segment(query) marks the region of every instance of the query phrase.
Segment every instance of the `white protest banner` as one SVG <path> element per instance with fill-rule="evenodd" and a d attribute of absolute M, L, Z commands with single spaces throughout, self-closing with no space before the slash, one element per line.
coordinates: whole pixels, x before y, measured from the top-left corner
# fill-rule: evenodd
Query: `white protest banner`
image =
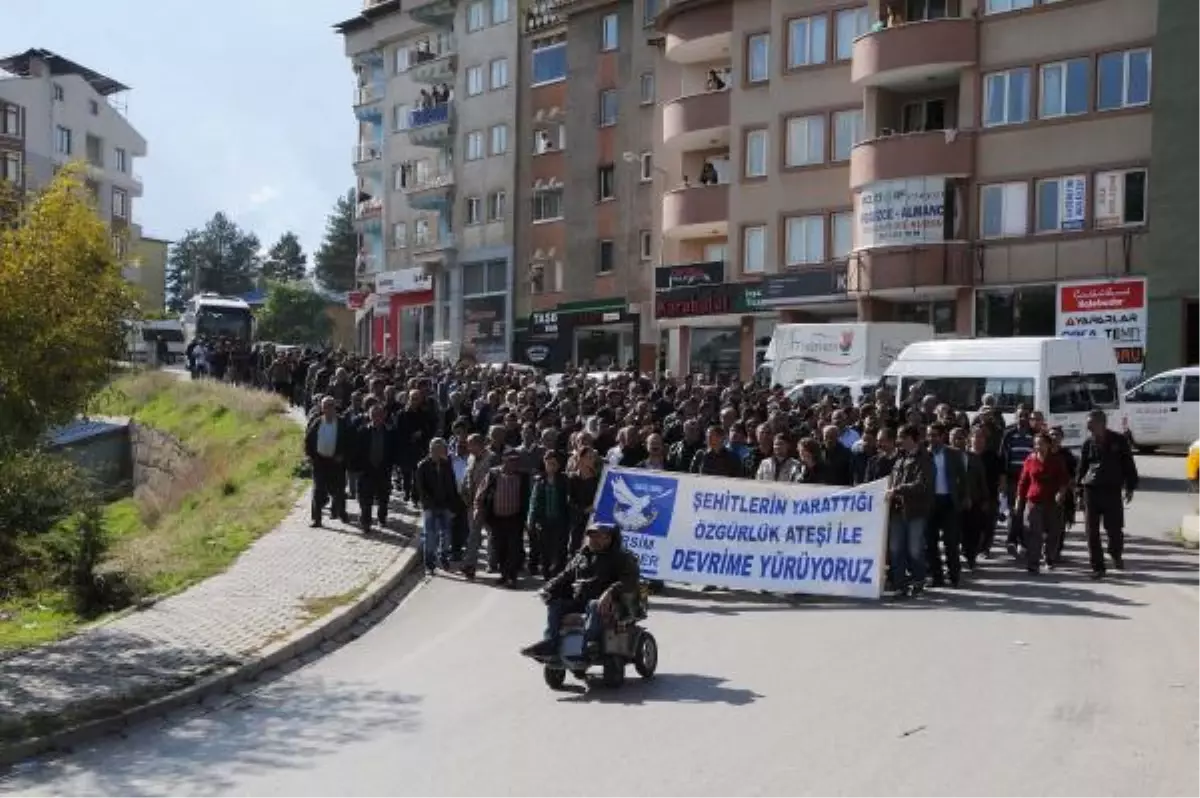
<path fill-rule="evenodd" d="M 885 502 L 886 480 L 849 488 L 724 479 L 608 466 L 598 491 L 592 522 L 615 524 L 621 531 L 625 547 L 637 555 L 644 578 L 738 589 L 872 598 L 882 595 L 888 510 Z"/>

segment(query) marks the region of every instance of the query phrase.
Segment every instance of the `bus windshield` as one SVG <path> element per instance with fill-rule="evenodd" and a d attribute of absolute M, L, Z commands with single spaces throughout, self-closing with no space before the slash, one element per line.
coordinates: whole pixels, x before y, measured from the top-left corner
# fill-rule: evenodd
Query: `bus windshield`
<path fill-rule="evenodd" d="M 247 309 L 201 306 L 196 313 L 196 332 L 198 336 L 206 337 L 225 338 L 248 342 L 251 338 L 252 320 L 251 314 Z"/>

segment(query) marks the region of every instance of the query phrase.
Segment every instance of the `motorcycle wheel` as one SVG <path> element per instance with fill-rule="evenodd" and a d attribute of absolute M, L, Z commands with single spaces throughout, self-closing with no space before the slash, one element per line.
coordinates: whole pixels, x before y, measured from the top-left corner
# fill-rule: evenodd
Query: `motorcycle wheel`
<path fill-rule="evenodd" d="M 655 674 L 658 662 L 658 650 L 656 640 L 650 632 L 642 632 L 637 643 L 633 660 L 635 669 L 642 678 L 651 679 Z"/>

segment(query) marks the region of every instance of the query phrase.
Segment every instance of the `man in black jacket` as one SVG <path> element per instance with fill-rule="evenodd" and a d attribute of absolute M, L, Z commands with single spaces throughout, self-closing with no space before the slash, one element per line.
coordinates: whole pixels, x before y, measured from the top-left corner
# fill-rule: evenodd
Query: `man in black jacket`
<path fill-rule="evenodd" d="M 433 438 L 429 445 L 429 455 L 417 464 L 414 475 L 414 499 L 421 506 L 423 519 L 422 548 L 426 573 L 433 574 L 439 566 L 443 568 L 448 568 L 453 514 L 461 510 L 461 501 L 453 468 L 448 456 L 448 448 L 443 438 Z"/>
<path fill-rule="evenodd" d="M 347 458 L 353 445 L 351 425 L 337 413 L 336 402 L 331 396 L 321 399 L 320 414 L 309 420 L 305 436 L 305 455 L 311 459 L 313 472 L 312 527 L 322 526 L 322 510 L 327 500 L 332 502 L 331 513 L 333 517 L 346 522 L 348 518 L 345 507 L 345 471 Z"/>
<path fill-rule="evenodd" d="M 620 533 L 617 527 L 605 524 L 597 524 L 588 528 L 586 544 L 574 557 L 565 569 L 544 586 L 540 592 L 547 604 L 547 624 L 542 640 L 521 650 L 525 656 L 549 656 L 558 652 L 559 628 L 566 614 L 585 612 L 585 645 L 593 650 L 600 645 L 604 618 L 611 617 L 622 592 L 632 593 L 638 589 L 639 571 L 636 558 L 622 547 Z"/>
<path fill-rule="evenodd" d="M 724 477 L 745 477 L 744 465 L 735 453 L 725 446 L 725 432 L 721 425 L 713 425 L 708 428 L 707 435 L 708 448 L 695 454 L 691 464 L 690 472 L 694 474 Z"/>
<path fill-rule="evenodd" d="M 366 534 L 371 531 L 373 512 L 377 512 L 379 525 L 386 525 L 391 483 L 391 472 L 394 461 L 394 438 L 392 430 L 386 425 L 386 412 L 381 403 L 373 402 L 369 410 L 369 422 L 357 424 L 354 429 L 351 467 L 358 475 L 357 488 L 360 511 L 360 526 Z"/>
<path fill-rule="evenodd" d="M 1131 501 L 1139 479 L 1135 462 L 1127 439 L 1108 430 L 1106 415 L 1103 410 L 1093 410 L 1089 415 L 1088 427 L 1091 435 L 1083 444 L 1079 460 L 1076 483 L 1080 486 L 1093 579 L 1101 579 L 1105 574 L 1105 561 L 1100 535 L 1100 526 L 1102 521 L 1108 540 L 1108 552 L 1118 570 L 1123 569 L 1123 527 L 1124 519 L 1122 495 L 1126 504 Z"/>

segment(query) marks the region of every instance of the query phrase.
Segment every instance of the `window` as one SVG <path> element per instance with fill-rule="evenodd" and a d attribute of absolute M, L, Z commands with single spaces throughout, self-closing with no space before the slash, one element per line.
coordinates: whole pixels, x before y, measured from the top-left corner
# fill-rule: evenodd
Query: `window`
<path fill-rule="evenodd" d="M 946 117 L 945 99 L 928 99 L 905 103 L 902 108 L 901 121 L 901 133 L 910 133 L 941 130 L 945 129 Z"/>
<path fill-rule="evenodd" d="M 785 255 L 787 265 L 815 264 L 824 262 L 824 216 L 805 216 L 803 217 L 791 217 L 786 220 L 785 237 Z"/>
<path fill-rule="evenodd" d="M 562 219 L 562 189 L 550 189 L 548 190 L 535 190 L 533 198 L 533 221 L 540 221 Z"/>
<path fill-rule="evenodd" d="M 1200 376 L 1190 375 L 1185 377 L 1184 387 L 1182 401 L 1191 403 L 1200 402 Z"/>
<path fill-rule="evenodd" d="M 560 123 L 549 128 L 537 129 L 534 133 L 534 154 L 542 154 L 563 149 L 565 145 L 565 124 Z"/>
<path fill-rule="evenodd" d="M 1097 60 L 1097 110 L 1104 110 L 1145 105 L 1150 102 L 1151 54 L 1149 49 L 1102 54 Z"/>
<path fill-rule="evenodd" d="M 1036 198 L 1035 231 L 1040 233 L 1083 230 L 1086 189 L 1086 179 L 1082 176 L 1069 176 L 1036 181 Z"/>
<path fill-rule="evenodd" d="M 1119 409 L 1119 387 L 1116 373 L 1091 373 L 1065 376 L 1053 376 L 1049 378 L 1049 390 L 1048 411 L 1052 414 L 1089 412 L 1096 409 L 1103 410 Z"/>
<path fill-rule="evenodd" d="M 0 117 L 0 133 L 13 137 L 21 137 L 20 110 L 18 106 L 9 104 L 3 106 L 3 113 Z"/>
<path fill-rule="evenodd" d="M 466 134 L 466 160 L 470 161 L 484 158 L 483 136 L 482 132 L 478 131 L 473 131 Z"/>
<path fill-rule="evenodd" d="M 392 226 L 392 247 L 398 249 L 402 249 L 406 247 L 407 243 L 407 224 L 404 222 L 395 222 Z"/>
<path fill-rule="evenodd" d="M 91 115 L 95 116 L 99 114 L 99 102 L 93 99 L 89 101 L 89 110 Z"/>
<path fill-rule="evenodd" d="M 499 221 L 505 218 L 506 210 L 506 192 L 502 191 L 490 192 L 488 196 L 487 215 L 488 221 Z"/>
<path fill-rule="evenodd" d="M 1126 395 L 1124 400 L 1128 403 L 1164 403 L 1175 404 L 1178 400 L 1180 388 L 1182 384 L 1182 377 L 1178 375 L 1162 376 L 1151 379 L 1130 391 Z"/>
<path fill-rule="evenodd" d="M 507 262 L 499 260 L 463 264 L 462 269 L 463 296 L 504 293 L 508 290 Z"/>
<path fill-rule="evenodd" d="M 491 24 L 496 25 L 509 21 L 509 0 L 492 0 L 491 5 Z"/>
<path fill-rule="evenodd" d="M 598 250 L 597 273 L 602 274 L 612 273 L 614 267 L 615 249 L 613 241 L 609 240 L 600 240 Z"/>
<path fill-rule="evenodd" d="M 643 72 L 640 77 L 640 103 L 644 105 L 650 105 L 654 103 L 656 95 L 655 76 L 654 72 Z"/>
<path fill-rule="evenodd" d="M 402 191 L 408 187 L 408 171 L 407 164 L 400 164 L 392 167 L 393 185 L 393 190 L 398 191 Z"/>
<path fill-rule="evenodd" d="M 473 32 L 481 30 L 485 25 L 485 5 L 482 0 L 478 0 L 469 5 L 467 11 L 467 28 L 468 32 Z"/>
<path fill-rule="evenodd" d="M 639 230 L 639 253 L 641 261 L 648 261 L 652 260 L 653 254 L 653 237 L 650 230 Z"/>
<path fill-rule="evenodd" d="M 751 131 L 746 134 L 746 147 L 744 171 L 746 177 L 764 177 L 767 173 L 768 131 L 760 129 Z"/>
<path fill-rule="evenodd" d="M 723 241 L 719 243 L 710 243 L 704 245 L 704 262 L 725 262 L 728 260 L 727 255 L 727 244 Z"/>
<path fill-rule="evenodd" d="M 1030 91 L 1030 70 L 1026 67 L 987 75 L 985 79 L 984 126 L 997 126 L 1023 123 L 1029 121 Z"/>
<path fill-rule="evenodd" d="M 654 21 L 658 14 L 659 10 L 659 0 L 644 0 L 643 11 L 643 25 L 646 27 L 653 25 Z"/>
<path fill-rule="evenodd" d="M 618 113 L 618 95 L 616 89 L 608 89 L 601 91 L 599 99 L 599 126 L 604 127 L 616 124 Z"/>
<path fill-rule="evenodd" d="M 1035 401 L 1035 379 L 1009 376 L 983 377 L 903 377 L 898 395 L 906 395 L 913 386 L 919 395 L 931 394 L 954 407 L 970 408 L 979 407 L 985 394 L 992 394 L 996 400 L 996 409 L 1001 412 L 1012 413 L 1020 403 L 1033 408 Z"/>
<path fill-rule="evenodd" d="M 393 129 L 397 131 L 407 130 L 408 126 L 408 122 L 410 111 L 410 105 L 401 103 L 403 104 L 398 104 L 393 107 Z"/>
<path fill-rule="evenodd" d="M 128 173 L 128 162 L 127 151 L 123 148 L 114 148 L 114 168 L 121 173 Z"/>
<path fill-rule="evenodd" d="M 467 197 L 465 201 L 465 206 L 466 224 L 470 225 L 479 224 L 482 220 L 482 200 L 478 197 Z"/>
<path fill-rule="evenodd" d="M 870 28 L 870 19 L 867 7 L 856 8 L 838 11 L 835 19 L 836 55 L 836 60 L 850 60 L 852 56 L 854 39 L 867 33 Z"/>
<path fill-rule="evenodd" d="M 414 230 L 414 246 L 423 246 L 433 242 L 433 237 L 430 228 L 430 222 L 426 219 L 419 219 L 415 221 Z"/>
<path fill-rule="evenodd" d="M 564 40 L 541 46 L 534 45 L 531 56 L 531 70 L 532 76 L 531 85 L 535 86 L 565 79 L 567 71 L 566 50 L 566 45 Z"/>
<path fill-rule="evenodd" d="M 9 151 L 0 153 L 0 180 L 6 181 L 12 183 L 20 183 L 22 175 L 22 154 Z"/>
<path fill-rule="evenodd" d="M 615 167 L 612 165 L 605 165 L 598 168 L 597 175 L 597 201 L 612 200 L 615 196 Z"/>
<path fill-rule="evenodd" d="M 769 78 L 769 33 L 751 35 L 747 40 L 746 51 L 746 74 L 748 83 L 757 83 L 766 82 Z"/>
<path fill-rule="evenodd" d="M 72 155 L 72 131 L 69 129 L 60 125 L 55 127 L 55 148 L 57 153 L 65 155 Z"/>
<path fill-rule="evenodd" d="M 508 64 L 506 58 L 500 58 L 492 61 L 490 65 L 490 88 L 494 90 L 507 87 L 509 82 L 508 73 Z"/>
<path fill-rule="evenodd" d="M 63 87 L 59 83 L 54 83 L 52 87 L 52 96 L 54 101 L 63 101 L 65 96 Z"/>
<path fill-rule="evenodd" d="M 1144 224 L 1146 220 L 1147 198 L 1147 171 L 1142 169 L 1101 172 L 1095 176 L 1093 226 L 1098 229 L 1137 224 Z"/>
<path fill-rule="evenodd" d="M 1018 237 L 1026 235 L 1028 227 L 1028 184 L 1023 182 L 988 185 L 981 188 L 981 207 L 980 220 L 982 237 L 987 238 Z"/>
<path fill-rule="evenodd" d="M 860 109 L 833 113 L 834 144 L 832 158 L 835 162 L 849 160 L 852 147 L 863 140 L 863 113 Z"/>
<path fill-rule="evenodd" d="M 798 117 L 787 120 L 786 166 L 799 166 L 823 163 L 825 159 L 825 116 Z"/>
<path fill-rule="evenodd" d="M 615 13 L 610 13 L 602 17 L 601 24 L 601 51 L 612 51 L 617 49 L 619 44 L 619 28 L 618 15 Z"/>
<path fill-rule="evenodd" d="M 484 84 L 482 67 L 477 65 L 468 67 L 466 71 L 466 87 L 468 96 L 475 96 L 481 94 L 484 89 Z"/>
<path fill-rule="evenodd" d="M 640 158 L 640 179 L 644 182 L 652 181 L 654 168 L 653 163 L 653 152 L 642 152 Z"/>
<path fill-rule="evenodd" d="M 394 52 L 394 74 L 402 74 L 407 72 L 410 67 L 410 50 L 406 43 L 397 46 Z"/>
<path fill-rule="evenodd" d="M 745 227 L 743 231 L 742 264 L 742 273 L 763 273 L 765 269 L 765 259 L 766 227 L 761 225 Z"/>
<path fill-rule="evenodd" d="M 490 155 L 499 155 L 507 152 L 507 137 L 508 129 L 506 124 L 493 125 L 490 129 Z"/>
<path fill-rule="evenodd" d="M 1042 66 L 1040 72 L 1039 97 L 1039 118 L 1050 118 L 1085 113 L 1088 108 L 1088 80 L 1089 62 L 1085 57 Z"/>
<path fill-rule="evenodd" d="M 854 215 L 852 211 L 832 213 L 831 218 L 831 254 L 833 259 L 837 260 L 846 259 L 851 253 L 853 249 L 853 223 Z"/>
<path fill-rule="evenodd" d="M 990 14 L 1003 13 L 1016 10 L 1031 8 L 1034 4 L 1034 0 L 987 0 L 986 7 L 986 13 Z"/>
<path fill-rule="evenodd" d="M 104 165 L 103 150 L 104 152 L 103 143 L 101 139 L 88 133 L 85 137 L 85 151 L 87 160 L 91 165 L 102 168 Z"/>
<path fill-rule="evenodd" d="M 792 68 L 804 66 L 823 64 L 826 60 L 827 26 L 827 18 L 823 15 L 790 20 L 788 27 L 788 66 Z"/>
<path fill-rule="evenodd" d="M 113 189 L 112 196 L 112 213 L 115 218 L 128 219 L 128 198 L 126 192 L 120 189 Z"/>

